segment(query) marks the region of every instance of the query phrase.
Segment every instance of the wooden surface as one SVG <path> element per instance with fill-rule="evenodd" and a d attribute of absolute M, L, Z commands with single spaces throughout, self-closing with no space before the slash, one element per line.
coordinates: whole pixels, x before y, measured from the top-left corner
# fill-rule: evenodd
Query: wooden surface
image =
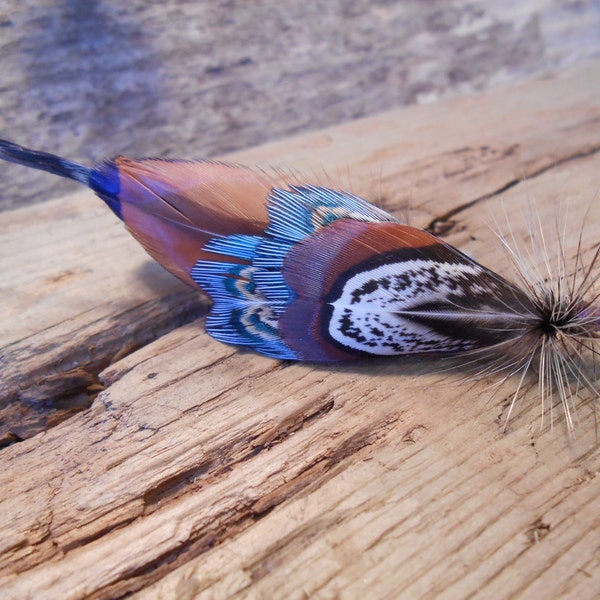
<path fill-rule="evenodd" d="M 210 157 L 408 105 L 545 76 L 569 65 L 600 55 L 600 11 L 596 0 L 429 0 L 310 0 L 178 0 L 174 2 L 79 2 L 71 0 L 1 0 L 0 5 L 0 136 L 30 147 L 40 147 L 89 164 L 110 155 Z M 64 179 L 49 179 L 41 173 L 13 170 L 1 179 L 0 211 L 60 196 L 70 189 Z"/>
<path fill-rule="evenodd" d="M 45 204 L 0 216 L 2 387 L 4 440 L 23 438 L 0 453 L 0 587 L 2 598 L 109 598 L 135 592 L 134 598 L 203 598 L 558 597 L 597 598 L 600 588 L 600 454 L 592 405 L 580 404 L 576 433 L 569 437 L 560 411 L 540 429 L 539 403 L 534 390 L 518 403 L 506 434 L 503 429 L 514 380 L 497 389 L 494 377 L 465 383 L 462 371 L 434 361 L 375 360 L 342 367 L 284 363 L 222 345 L 208 337 L 193 316 L 205 311 L 205 303 L 151 263 L 92 193 L 84 192 Z M 524 207 L 533 198 L 542 221 L 551 231 L 564 206 L 568 206 L 568 246 L 573 249 L 585 219 L 583 253 L 589 257 L 599 243 L 600 65 L 596 63 L 547 81 L 529 83 L 508 91 L 397 111 L 238 154 L 232 158 L 248 164 L 288 165 L 318 180 L 324 173 L 399 215 L 409 212 L 412 225 L 435 225 L 454 244 L 502 274 L 511 274 L 508 262 L 492 230 L 509 215 L 516 238 L 526 238 Z M 90 407 L 67 418 L 55 409 L 64 398 L 92 397 L 103 388 Z"/>

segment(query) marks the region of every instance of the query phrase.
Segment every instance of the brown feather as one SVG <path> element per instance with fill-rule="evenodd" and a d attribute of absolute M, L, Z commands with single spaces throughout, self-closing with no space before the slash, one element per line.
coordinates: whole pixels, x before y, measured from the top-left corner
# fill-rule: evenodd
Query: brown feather
<path fill-rule="evenodd" d="M 213 236 L 240 234 L 261 235 L 268 225 L 266 202 L 275 183 L 285 184 L 281 177 L 271 179 L 268 174 L 256 172 L 244 167 L 212 162 L 175 161 L 156 159 L 146 159 L 139 161 L 118 157 L 114 161 L 119 173 L 121 214 L 129 230 L 155 260 L 186 283 L 196 287 L 189 274 L 191 268 L 200 259 L 214 258 L 214 254 L 205 253 L 201 248 Z"/>

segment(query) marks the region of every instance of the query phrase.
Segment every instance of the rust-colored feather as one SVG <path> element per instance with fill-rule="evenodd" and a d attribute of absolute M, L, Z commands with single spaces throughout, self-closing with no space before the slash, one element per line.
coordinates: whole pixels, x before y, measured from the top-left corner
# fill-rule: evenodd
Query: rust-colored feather
<path fill-rule="evenodd" d="M 160 264 L 188 284 L 198 286 L 190 277 L 190 270 L 198 260 L 211 258 L 202 248 L 212 237 L 237 233 L 256 235 L 263 233 L 268 224 L 266 202 L 273 185 L 265 175 L 243 167 L 211 162 L 175 161 L 155 159 L 135 160 L 119 157 L 113 161 L 118 170 L 121 216 L 131 233 Z"/>

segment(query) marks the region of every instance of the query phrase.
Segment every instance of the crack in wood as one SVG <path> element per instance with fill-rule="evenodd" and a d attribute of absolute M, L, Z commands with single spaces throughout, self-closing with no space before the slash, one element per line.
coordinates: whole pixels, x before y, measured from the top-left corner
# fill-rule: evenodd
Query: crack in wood
<path fill-rule="evenodd" d="M 2 387 L 2 425 L 0 429 L 0 448 L 19 442 L 60 423 L 77 413 L 90 407 L 102 383 L 98 375 L 115 360 L 122 358 L 157 339 L 172 330 L 197 319 L 200 295 L 187 291 L 180 303 L 179 312 L 165 311 L 162 320 L 155 321 L 151 328 L 145 325 L 149 315 L 164 306 L 172 305 L 180 295 L 156 300 L 131 308 L 112 317 L 114 321 L 123 322 L 125 315 L 130 315 L 119 331 L 120 338 L 114 336 L 115 328 L 105 328 L 87 337 L 83 346 L 75 346 L 66 338 L 63 345 L 57 342 L 35 349 L 42 356 L 48 355 L 51 362 L 39 364 L 33 369 L 29 369 L 28 360 L 33 357 L 22 358 L 23 348 L 17 343 L 11 344 L 10 354 L 3 357 L 12 366 L 14 372 L 6 373 Z M 120 343 L 122 339 L 136 341 Z M 96 322 L 104 323 L 104 317 Z M 93 322 L 88 326 L 93 329 Z"/>
<path fill-rule="evenodd" d="M 279 422 L 265 431 L 261 431 L 252 436 L 233 440 L 231 445 L 207 456 L 197 465 L 193 466 L 162 481 L 157 485 L 149 489 L 143 496 L 144 513 L 149 514 L 159 505 L 163 505 L 165 501 L 173 501 L 184 493 L 189 492 L 191 486 L 199 489 L 210 482 L 221 478 L 224 474 L 239 465 L 250 460 L 274 445 L 281 443 L 291 435 L 328 413 L 334 408 L 335 401 L 325 396 L 315 399 L 310 408 L 304 407 L 298 412 Z M 197 478 L 202 478 L 201 482 L 196 482 Z"/>
<path fill-rule="evenodd" d="M 305 465 L 295 478 L 287 482 L 272 492 L 257 500 L 253 506 L 254 515 L 260 516 L 265 515 L 276 506 L 289 497 L 295 496 L 298 492 L 326 476 L 329 469 L 368 446 L 374 444 L 384 437 L 388 430 L 392 429 L 401 418 L 403 412 L 399 412 L 394 415 L 379 421 L 371 427 L 362 428 L 332 451 L 323 454 L 315 460 Z"/>
<path fill-rule="evenodd" d="M 296 497 L 299 491 L 309 488 L 327 476 L 331 468 L 365 448 L 383 439 L 389 430 L 401 419 L 403 412 L 398 412 L 358 431 L 334 449 L 320 456 L 300 471 L 293 480 L 287 481 L 260 498 L 247 497 L 236 504 L 235 509 L 229 508 L 211 516 L 211 525 L 195 529 L 187 539 L 138 568 L 120 574 L 119 581 L 102 588 L 98 588 L 92 598 L 120 598 L 157 580 L 210 549 L 234 537 L 268 514 L 279 505 L 292 497 Z M 211 469 L 211 461 L 206 460 L 203 467 L 192 468 L 154 488 L 151 493 L 144 496 L 147 508 L 152 504 L 164 506 L 165 501 L 171 502 L 184 492 L 190 493 L 190 479 L 200 472 L 205 473 Z M 332 401 L 306 415 L 301 425 L 312 422 L 320 416 L 328 413 L 334 405 Z M 234 462 L 221 465 L 218 471 L 211 473 L 210 479 L 217 479 L 234 466 L 243 462 L 241 458 Z M 255 572 L 251 569 L 253 578 L 260 576 L 259 568 Z M 95 539 L 110 532 L 104 529 Z M 75 549 L 78 545 L 70 545 L 69 550 Z M 149 513 L 145 512 L 141 518 L 147 517 Z M 126 525 L 124 520 L 118 527 Z M 92 540 L 86 538 L 85 544 Z"/>
<path fill-rule="evenodd" d="M 472 200 L 468 201 L 453 208 L 441 215 L 432 219 L 424 229 L 429 232 L 439 237 L 443 237 L 452 231 L 457 224 L 457 220 L 452 218 L 459 214 L 475 206 L 480 203 L 501 195 L 512 188 L 528 180 L 532 180 L 557 167 L 564 164 L 594 155 L 600 151 L 600 146 L 594 146 L 587 151 L 578 152 L 563 158 L 529 173 L 520 179 L 514 179 L 509 181 L 502 186 L 491 192 L 480 196 Z M 508 151 L 512 148 L 514 152 L 514 146 L 506 150 Z"/>
<path fill-rule="evenodd" d="M 296 496 L 298 492 L 312 485 L 327 472 L 329 467 L 354 454 L 375 441 L 374 437 L 375 431 L 369 431 L 367 436 L 361 436 L 360 432 L 354 436 L 336 452 L 319 460 L 306 468 L 292 481 L 286 483 L 251 505 L 246 505 L 242 511 L 239 506 L 235 513 L 236 519 L 222 526 L 222 529 L 214 534 L 207 533 L 199 540 L 200 544 L 193 540 L 186 544 L 185 557 L 181 557 L 184 545 L 179 546 L 177 553 L 177 566 L 173 560 L 169 565 L 156 561 L 148 565 L 147 573 L 152 575 L 150 579 L 144 582 L 154 581 L 165 575 L 159 573 L 165 566 L 169 572 L 176 568 L 180 562 L 184 563 L 231 538 L 251 525 L 258 519 L 265 517 L 275 508 L 289 498 Z M 260 577 L 261 569 L 251 570 L 252 581 L 256 581 Z M 201 543 L 207 537 L 211 539 L 212 544 L 208 545 Z M 215 521 L 221 522 L 220 514 Z M 143 574 L 141 569 L 138 575 Z"/>

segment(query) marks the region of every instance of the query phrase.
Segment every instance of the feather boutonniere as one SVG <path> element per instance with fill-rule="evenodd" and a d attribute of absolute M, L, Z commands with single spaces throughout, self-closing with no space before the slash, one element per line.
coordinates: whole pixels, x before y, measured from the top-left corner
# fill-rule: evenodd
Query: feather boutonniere
<path fill-rule="evenodd" d="M 560 400 L 570 429 L 575 398 L 582 389 L 598 397 L 594 373 L 600 329 L 600 310 L 598 306 L 598 250 L 588 265 L 578 261 L 569 271 L 561 249 L 543 273 L 532 271 L 508 240 L 503 240 L 521 273 L 517 281 L 509 281 L 432 234 L 407 225 L 351 193 L 218 162 L 115 157 L 90 168 L 47 153 L 31 150 L 0 140 L 0 158 L 76 180 L 90 187 L 110 207 L 149 254 L 170 272 L 209 296 L 214 301 L 205 330 L 219 341 L 248 347 L 274 358 L 307 361 L 345 361 L 385 355 L 405 356 L 422 354 L 463 357 L 470 364 L 483 359 L 485 371 L 517 377 L 516 399 L 529 372 L 538 373 L 540 397 L 547 407 Z"/>

